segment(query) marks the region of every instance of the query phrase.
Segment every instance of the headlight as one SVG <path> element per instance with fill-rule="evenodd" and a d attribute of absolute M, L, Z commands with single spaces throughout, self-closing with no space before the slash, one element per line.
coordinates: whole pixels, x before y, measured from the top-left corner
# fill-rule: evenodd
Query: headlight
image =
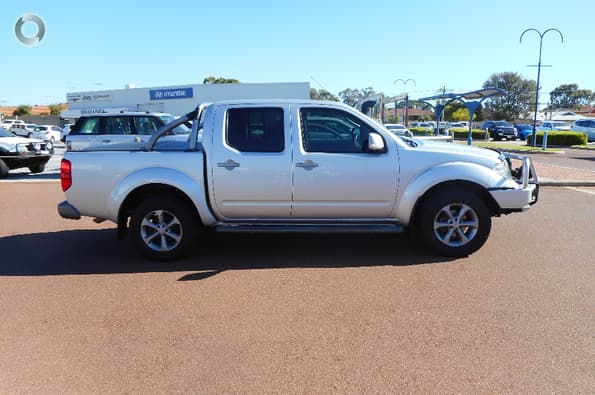
<path fill-rule="evenodd" d="M 506 161 L 501 161 L 492 167 L 492 170 L 503 178 L 507 179 L 511 179 L 512 175 L 509 167 Z"/>
<path fill-rule="evenodd" d="M 27 153 L 27 146 L 23 144 L 17 144 L 16 147 L 16 152 L 23 154 Z"/>

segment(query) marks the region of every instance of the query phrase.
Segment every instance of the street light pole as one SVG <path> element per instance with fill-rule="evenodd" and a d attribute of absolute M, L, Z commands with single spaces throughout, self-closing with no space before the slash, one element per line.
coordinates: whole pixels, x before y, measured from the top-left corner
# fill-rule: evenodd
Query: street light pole
<path fill-rule="evenodd" d="M 525 33 L 529 31 L 535 31 L 540 37 L 539 53 L 539 57 L 537 66 L 538 70 L 535 100 L 535 107 L 533 125 L 533 130 L 532 137 L 533 141 L 532 144 L 534 148 L 536 145 L 536 124 L 538 108 L 539 87 L 540 79 L 541 60 L 542 54 L 542 44 L 543 38 L 548 32 L 553 31 L 557 32 L 560 36 L 562 44 L 563 42 L 563 35 L 559 30 L 554 28 L 550 28 L 541 33 L 537 29 L 533 28 L 529 28 L 522 32 L 522 33 L 518 42 L 522 43 L 522 39 Z"/>
<path fill-rule="evenodd" d="M 407 126 L 408 110 L 408 94 L 406 91 L 406 86 L 407 82 L 413 82 L 415 87 L 416 85 L 416 81 L 412 79 L 405 79 L 407 80 L 400 79 L 396 79 L 393 84 L 394 85 L 398 82 L 403 82 L 404 86 L 403 91 L 404 89 L 405 97 L 405 104 L 403 112 L 403 124 L 406 128 Z M 396 106 L 397 108 L 397 104 L 395 101 L 395 116 L 396 118 L 397 111 Z"/>

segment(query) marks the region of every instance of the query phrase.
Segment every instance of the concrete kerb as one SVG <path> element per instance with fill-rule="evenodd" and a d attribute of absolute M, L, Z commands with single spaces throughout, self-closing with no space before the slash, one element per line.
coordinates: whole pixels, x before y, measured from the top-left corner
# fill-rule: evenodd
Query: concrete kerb
<path fill-rule="evenodd" d="M 567 187 L 595 187 L 595 181 L 568 180 L 555 180 L 545 178 L 547 179 L 539 179 L 539 185 L 542 186 Z"/>

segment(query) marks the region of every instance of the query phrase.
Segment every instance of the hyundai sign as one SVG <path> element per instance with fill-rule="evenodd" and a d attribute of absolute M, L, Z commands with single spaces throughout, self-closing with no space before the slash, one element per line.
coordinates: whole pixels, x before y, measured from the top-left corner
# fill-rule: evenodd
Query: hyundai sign
<path fill-rule="evenodd" d="M 160 89 L 150 90 L 149 92 L 150 100 L 157 100 L 180 99 L 186 99 L 193 98 L 193 90 L 192 86 L 187 88 L 178 88 Z"/>

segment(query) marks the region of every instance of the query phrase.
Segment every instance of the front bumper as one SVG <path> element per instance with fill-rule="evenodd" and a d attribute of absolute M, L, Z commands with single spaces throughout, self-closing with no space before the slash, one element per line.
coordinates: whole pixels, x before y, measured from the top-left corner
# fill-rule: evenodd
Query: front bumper
<path fill-rule="evenodd" d="M 11 170 L 24 167 L 29 167 L 46 164 L 52 156 L 52 153 L 44 142 L 38 141 L 31 141 L 33 142 L 21 143 L 16 143 L 9 151 L 0 151 L 0 158 Z"/>
<path fill-rule="evenodd" d="M 514 180 L 519 187 L 513 188 L 502 188 L 489 190 L 492 196 L 498 204 L 502 212 L 526 211 L 533 205 L 537 203 L 539 196 L 539 184 L 536 172 L 531 158 L 508 153 L 502 153 L 504 156 L 510 168 Z M 521 165 L 514 166 L 519 163 Z"/>
<path fill-rule="evenodd" d="M 0 159 L 2 159 L 11 170 L 25 167 L 29 167 L 47 163 L 51 157 L 51 154 L 36 154 L 24 156 L 15 154 L 16 155 L 8 155 L 6 154 L 0 155 Z"/>

